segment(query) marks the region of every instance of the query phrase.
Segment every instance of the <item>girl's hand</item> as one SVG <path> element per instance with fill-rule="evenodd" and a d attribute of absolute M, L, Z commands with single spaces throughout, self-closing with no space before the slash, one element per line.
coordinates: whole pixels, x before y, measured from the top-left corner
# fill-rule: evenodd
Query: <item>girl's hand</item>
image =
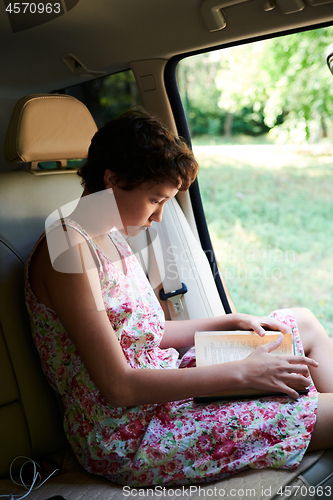
<path fill-rule="evenodd" d="M 277 339 L 263 346 L 259 347 L 242 362 L 244 370 L 242 374 L 242 383 L 243 387 L 268 390 L 272 392 L 281 392 L 287 394 L 296 400 L 299 395 L 296 390 L 292 389 L 290 386 L 295 384 L 303 386 L 304 389 L 310 385 L 309 373 L 308 366 L 314 367 L 318 367 L 318 363 L 310 358 L 299 356 L 284 356 L 271 354 L 272 352 L 279 347 L 284 337 L 280 334 Z"/>
<path fill-rule="evenodd" d="M 245 330 L 252 330 L 256 333 L 261 336 L 265 336 L 265 330 L 281 331 L 283 333 L 291 333 L 291 328 L 287 325 L 273 318 L 267 317 L 256 317 L 258 316 L 236 313 L 236 325 L 238 329 Z"/>

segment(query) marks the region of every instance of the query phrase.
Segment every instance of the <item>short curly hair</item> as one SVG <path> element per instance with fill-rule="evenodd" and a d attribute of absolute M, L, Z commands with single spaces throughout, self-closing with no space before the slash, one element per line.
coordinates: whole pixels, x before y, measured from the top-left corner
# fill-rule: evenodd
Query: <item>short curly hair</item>
<path fill-rule="evenodd" d="M 79 169 L 78 174 L 81 178 L 81 184 L 90 194 L 105 189 L 103 178 L 106 170 L 110 169 L 116 176 L 117 185 L 123 190 L 131 190 L 148 181 L 159 183 L 170 181 L 181 191 L 187 190 L 198 174 L 198 165 L 192 151 L 183 140 L 174 136 L 167 128 L 162 125 L 158 119 L 140 108 L 136 108 L 128 111 L 119 117 L 111 121 L 104 126 L 94 135 L 89 148 L 87 162 Z"/>

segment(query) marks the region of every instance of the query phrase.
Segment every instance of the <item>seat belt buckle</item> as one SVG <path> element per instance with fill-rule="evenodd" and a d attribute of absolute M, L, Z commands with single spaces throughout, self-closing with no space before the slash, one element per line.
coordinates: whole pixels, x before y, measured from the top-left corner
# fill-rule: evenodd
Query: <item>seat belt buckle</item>
<path fill-rule="evenodd" d="M 174 296 L 169 298 L 168 300 L 170 300 L 173 306 L 174 312 L 176 314 L 180 313 L 184 308 L 181 297 L 183 296 L 177 295 L 179 296 Z"/>
<path fill-rule="evenodd" d="M 166 293 L 165 293 L 163 287 L 159 292 L 159 296 L 161 300 L 170 300 L 172 303 L 174 311 L 177 314 L 181 312 L 184 308 L 183 304 L 182 303 L 181 296 L 183 295 L 188 291 L 186 285 L 182 282 L 182 287 L 179 289 Z"/>

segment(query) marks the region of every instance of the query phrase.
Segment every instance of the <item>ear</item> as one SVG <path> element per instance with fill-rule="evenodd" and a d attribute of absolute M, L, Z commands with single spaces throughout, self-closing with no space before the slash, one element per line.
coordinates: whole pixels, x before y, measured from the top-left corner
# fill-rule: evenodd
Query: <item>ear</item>
<path fill-rule="evenodd" d="M 112 188 L 117 185 L 117 177 L 115 173 L 108 169 L 108 170 L 105 171 L 103 179 L 104 183 L 106 189 Z"/>

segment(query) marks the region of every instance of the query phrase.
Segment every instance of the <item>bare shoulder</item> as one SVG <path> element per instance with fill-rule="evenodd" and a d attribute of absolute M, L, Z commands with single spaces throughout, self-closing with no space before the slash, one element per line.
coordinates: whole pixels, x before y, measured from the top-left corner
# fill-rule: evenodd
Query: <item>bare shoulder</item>
<path fill-rule="evenodd" d="M 50 263 L 52 266 L 53 270 L 62 273 L 82 273 L 82 252 L 88 245 L 84 237 L 78 231 L 71 227 L 60 225 L 48 233 L 46 237 L 48 254 Z"/>
<path fill-rule="evenodd" d="M 79 232 L 72 228 L 59 226 L 53 229 L 40 243 L 36 249 L 32 257 L 30 265 L 29 274 L 30 284 L 34 293 L 44 304 L 53 309 L 55 309 L 54 301 L 56 296 L 55 292 L 59 292 L 62 295 L 68 291 L 75 292 L 75 288 L 79 287 L 82 292 L 86 280 L 85 272 L 89 269 L 96 269 L 96 263 L 90 250 L 89 245 L 85 239 Z"/>
<path fill-rule="evenodd" d="M 31 283 L 34 291 L 38 298 L 54 311 L 80 355 L 92 379 L 103 395 L 114 405 L 114 391 L 115 385 L 113 381 L 128 370 L 128 366 L 116 334 L 113 329 L 104 307 L 99 275 L 96 266 L 88 270 L 89 265 L 85 261 L 90 258 L 93 260 L 89 245 L 83 236 L 72 228 L 67 228 L 67 234 L 64 241 L 61 227 L 51 232 L 63 240 L 59 243 L 55 237 L 51 240 L 44 238 L 38 246 L 31 262 Z M 55 248 L 49 250 L 51 243 L 57 244 Z"/>

